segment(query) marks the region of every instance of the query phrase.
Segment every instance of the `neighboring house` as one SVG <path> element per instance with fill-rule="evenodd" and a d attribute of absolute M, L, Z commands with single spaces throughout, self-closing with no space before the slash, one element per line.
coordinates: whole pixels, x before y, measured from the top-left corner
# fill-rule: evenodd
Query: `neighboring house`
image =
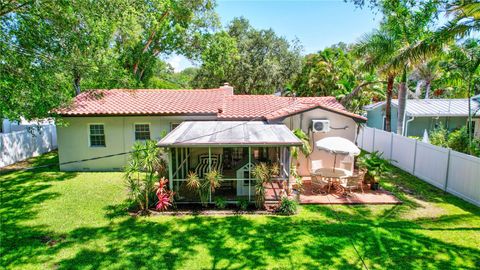
<path fill-rule="evenodd" d="M 429 132 L 442 125 L 449 130 L 454 130 L 466 125 L 468 118 L 468 99 L 408 99 L 406 105 L 406 111 L 404 125 L 404 136 L 423 136 L 425 129 Z M 379 129 L 386 130 L 385 123 L 385 101 L 376 103 L 363 107 L 367 112 L 367 126 Z M 480 137 L 480 108 L 478 96 L 472 98 L 471 105 L 474 129 L 474 133 L 476 137 Z M 391 131 L 396 133 L 397 127 L 397 122 L 398 100 L 393 99 L 391 109 Z"/>
<path fill-rule="evenodd" d="M 121 89 L 88 91 L 77 96 L 70 107 L 56 110 L 66 124 L 58 129 L 58 136 L 60 168 L 65 171 L 100 171 L 121 170 L 128 160 L 128 155 L 118 155 L 102 159 L 66 164 L 62 163 L 121 153 L 130 151 L 134 142 L 150 139 L 159 141 L 159 146 L 169 148 L 170 185 L 178 192 L 190 171 L 194 171 L 202 177 L 207 171 L 215 169 L 220 171 L 224 179 L 221 190 L 228 190 L 235 196 L 252 196 L 254 192 L 254 182 L 250 172 L 256 162 L 278 163 L 281 168 L 279 179 L 290 180 L 290 147 L 299 146 L 302 142 L 293 134 L 292 129 L 300 128 L 308 134 L 312 142 L 328 136 L 340 136 L 355 142 L 357 132 L 358 122 L 365 122 L 366 118 L 349 112 L 333 97 L 318 97 L 300 98 L 282 97 L 271 95 L 234 95 L 232 87 L 224 86 L 216 89 L 180 90 L 159 90 L 149 89 L 127 90 Z M 299 175 L 310 175 L 310 159 L 321 160 L 325 166 L 333 166 L 333 156 L 315 149 L 308 159 L 300 157 Z M 337 158 L 337 167 L 342 167 L 349 170 L 353 170 L 353 159 L 347 156 Z M 318 119 L 327 120 L 324 132 L 312 132 L 311 122 Z M 165 131 L 170 133 L 163 138 L 161 136 Z"/>

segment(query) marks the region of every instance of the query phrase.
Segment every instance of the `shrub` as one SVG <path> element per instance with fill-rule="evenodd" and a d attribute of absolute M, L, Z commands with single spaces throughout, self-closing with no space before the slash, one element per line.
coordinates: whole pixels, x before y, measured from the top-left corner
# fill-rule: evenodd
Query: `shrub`
<path fill-rule="evenodd" d="M 128 163 L 124 170 L 124 177 L 128 190 L 128 194 L 130 199 L 143 213 L 147 213 L 148 208 L 154 205 L 157 198 L 155 184 L 157 180 L 164 176 L 166 169 L 166 162 L 163 156 L 162 149 L 158 148 L 155 141 L 147 141 L 144 143 L 138 142 L 134 144 L 132 153 L 130 155 Z"/>
<path fill-rule="evenodd" d="M 226 207 L 227 203 L 225 198 L 221 197 L 216 197 L 215 200 L 215 206 L 219 209 L 224 209 Z"/>
<path fill-rule="evenodd" d="M 198 197 L 200 200 L 202 204 L 202 206 L 207 206 L 209 194 L 208 191 L 209 186 L 205 184 L 206 182 L 205 180 L 201 180 L 195 172 L 190 172 L 187 176 L 186 183 L 186 187 L 192 192 L 197 193 Z"/>
<path fill-rule="evenodd" d="M 480 139 L 473 139 L 471 145 L 469 145 L 468 130 L 465 126 L 459 129 L 449 132 L 441 125 L 441 126 L 433 131 L 430 135 L 430 140 L 431 144 L 436 145 L 442 147 L 450 148 L 456 151 L 477 156 L 480 156 Z"/>
<path fill-rule="evenodd" d="M 218 171 L 214 170 L 206 174 L 204 179 L 200 179 L 195 172 L 189 172 L 186 181 L 186 185 L 189 190 L 197 193 L 203 206 L 207 206 L 210 193 L 214 192 L 216 188 L 220 187 L 222 180 L 222 175 Z"/>
<path fill-rule="evenodd" d="M 218 171 L 214 170 L 209 172 L 205 175 L 205 181 L 204 185 L 206 185 L 208 191 L 209 188 L 212 193 L 214 192 L 216 188 L 220 187 L 222 179 L 222 176 Z"/>
<path fill-rule="evenodd" d="M 447 140 L 448 132 L 441 123 L 440 126 L 435 129 L 431 132 L 429 137 L 430 141 L 431 144 L 443 147 L 447 147 Z"/>
<path fill-rule="evenodd" d="M 469 142 L 467 129 L 466 127 L 462 127 L 462 128 L 452 131 L 448 136 L 447 142 L 447 146 L 452 149 L 459 152 L 468 153 L 469 151 Z"/>
<path fill-rule="evenodd" d="M 377 151 L 373 152 L 365 155 L 358 158 L 359 168 L 367 170 L 366 174 L 375 182 L 377 182 L 377 179 L 381 177 L 385 174 L 390 171 L 389 165 L 388 161 L 387 161 L 382 158 L 382 154 Z"/>
<path fill-rule="evenodd" d="M 249 205 L 249 201 L 245 199 L 241 199 L 237 202 L 237 206 L 238 206 L 240 210 L 245 211 L 247 210 Z"/>
<path fill-rule="evenodd" d="M 166 210 L 172 205 L 173 201 L 173 197 L 174 193 L 172 191 L 168 191 L 166 187 L 167 187 L 168 180 L 162 177 L 159 181 L 158 184 L 156 193 L 158 200 L 156 207 L 156 210 L 162 211 Z"/>
<path fill-rule="evenodd" d="M 298 204 L 296 200 L 290 199 L 287 197 L 283 197 L 281 201 L 280 205 L 277 210 L 278 213 L 285 215 L 292 215 L 296 213 Z"/>
<path fill-rule="evenodd" d="M 254 166 L 252 173 L 256 179 L 255 190 L 255 203 L 258 208 L 263 208 L 265 200 L 265 189 L 264 185 L 271 182 L 273 176 L 278 175 L 280 170 L 279 165 L 275 163 L 271 165 L 267 165 L 269 164 L 262 162 Z"/>

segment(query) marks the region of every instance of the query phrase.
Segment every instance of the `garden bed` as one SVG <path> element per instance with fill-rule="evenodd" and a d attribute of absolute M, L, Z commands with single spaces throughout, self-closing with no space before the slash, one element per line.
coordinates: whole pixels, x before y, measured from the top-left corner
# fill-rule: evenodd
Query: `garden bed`
<path fill-rule="evenodd" d="M 173 216 L 196 215 L 214 216 L 217 215 L 224 216 L 247 215 L 276 215 L 275 212 L 259 209 L 258 209 L 253 205 L 249 205 L 249 207 L 245 210 L 240 209 L 237 205 L 233 204 L 229 204 L 223 209 L 218 209 L 212 204 L 205 206 L 195 203 L 188 204 L 187 202 L 183 204 L 177 204 L 175 208 L 165 211 L 159 211 L 150 209 L 149 212 L 152 216 L 161 215 Z M 140 212 L 128 212 L 132 216 L 138 216 Z"/>

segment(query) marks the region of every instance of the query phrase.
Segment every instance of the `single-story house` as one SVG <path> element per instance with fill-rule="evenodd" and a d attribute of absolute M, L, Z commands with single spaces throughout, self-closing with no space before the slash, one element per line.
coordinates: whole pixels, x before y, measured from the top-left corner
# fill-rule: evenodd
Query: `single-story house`
<path fill-rule="evenodd" d="M 357 133 L 358 123 L 365 122 L 366 118 L 348 111 L 333 97 L 283 97 L 271 95 L 234 95 L 232 87 L 226 85 L 216 89 L 176 90 L 142 89 L 130 90 L 125 89 L 93 90 L 82 93 L 76 97 L 71 105 L 56 111 L 65 124 L 57 128 L 60 169 L 64 171 L 104 171 L 121 170 L 128 162 L 128 155 L 114 155 L 130 151 L 135 142 L 149 139 L 158 141 L 158 146 L 168 148 L 170 181 L 170 185 L 178 192 L 190 171 L 196 171 L 201 177 L 206 171 L 216 169 L 222 173 L 226 187 L 235 197 L 242 196 L 252 197 L 253 188 L 251 170 L 256 162 L 269 162 L 279 164 L 281 168 L 280 179 L 286 180 L 290 179 L 291 147 L 301 145 L 301 141 L 291 131 L 300 127 L 309 137 L 311 142 L 330 136 L 339 136 L 355 142 Z M 300 175 L 310 175 L 310 160 L 316 160 L 328 167 L 333 165 L 334 155 L 315 149 L 308 158 L 300 156 L 298 171 Z M 353 170 L 353 160 L 350 156 L 337 157 L 337 167 Z M 112 155 L 111 157 L 81 162 L 68 162 Z M 313 120 L 320 120 L 321 125 L 312 126 Z"/>
<path fill-rule="evenodd" d="M 468 99 L 408 99 L 406 103 L 406 111 L 404 125 L 404 136 L 423 136 L 425 130 L 429 131 L 433 130 L 442 124 L 447 130 L 454 130 L 466 125 L 468 118 Z M 382 101 L 364 107 L 367 113 L 367 126 L 379 129 L 386 130 L 385 123 L 385 106 L 386 102 Z M 471 105 L 474 129 L 474 133 L 476 137 L 480 137 L 480 104 L 477 97 L 471 98 Z M 391 131 L 396 133 L 397 127 L 398 100 L 393 98 L 391 109 Z"/>

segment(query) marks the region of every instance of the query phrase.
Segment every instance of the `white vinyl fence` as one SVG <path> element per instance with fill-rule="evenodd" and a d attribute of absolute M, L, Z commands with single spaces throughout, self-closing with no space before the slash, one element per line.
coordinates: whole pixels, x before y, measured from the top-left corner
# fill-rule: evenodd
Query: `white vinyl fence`
<path fill-rule="evenodd" d="M 7 166 L 16 162 L 24 160 L 30 157 L 37 156 L 57 148 L 57 142 L 56 129 L 55 125 L 42 125 L 37 127 L 33 125 L 30 129 L 5 133 L 0 133 L 0 167 Z"/>
<path fill-rule="evenodd" d="M 440 147 L 385 131 L 368 127 L 361 127 L 357 141 L 357 145 L 361 148 L 368 152 L 377 151 L 383 153 L 383 158 L 390 160 L 392 164 L 402 169 L 435 186 L 476 205 L 480 207 L 480 158 L 457 152 L 450 149 Z"/>

